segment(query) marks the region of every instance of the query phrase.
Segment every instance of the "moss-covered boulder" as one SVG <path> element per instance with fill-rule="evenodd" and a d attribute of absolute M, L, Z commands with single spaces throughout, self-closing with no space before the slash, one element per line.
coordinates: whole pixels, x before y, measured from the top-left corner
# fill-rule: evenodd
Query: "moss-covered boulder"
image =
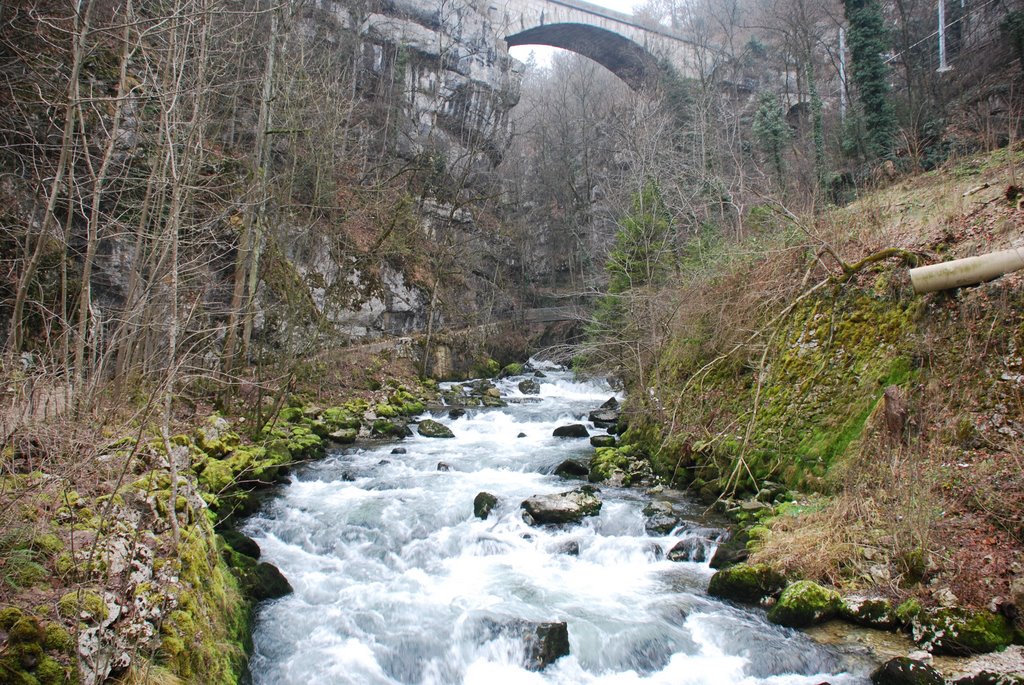
<path fill-rule="evenodd" d="M 600 482 L 608 479 L 617 471 L 624 471 L 628 468 L 630 460 L 626 450 L 613 447 L 598 447 L 590 465 L 589 478 L 590 482 Z"/>
<path fill-rule="evenodd" d="M 765 597 L 773 597 L 782 591 L 786 584 L 785 578 L 778 572 L 766 564 L 751 565 L 743 564 L 717 571 L 711 579 L 708 588 L 708 594 L 714 597 L 743 603 L 754 604 L 760 603 Z"/>
<path fill-rule="evenodd" d="M 57 633 L 49 626 L 43 627 L 37 618 L 14 607 L 0 608 L 0 633 L 6 633 L 6 640 L 0 652 L 0 682 L 16 685 L 61 685 L 78 682 L 74 653 L 75 645 L 66 631 L 56 625 L 65 638 L 59 641 L 50 638 Z"/>
<path fill-rule="evenodd" d="M 64 618 L 70 620 L 86 620 L 95 623 L 100 623 L 107 619 L 109 611 L 108 607 L 102 596 L 95 592 L 84 590 L 65 593 L 58 602 L 58 613 Z"/>
<path fill-rule="evenodd" d="M 1014 634 L 1013 626 L 1005 616 L 986 611 L 976 611 L 960 608 L 945 608 L 936 610 L 920 612 L 912 624 L 912 634 L 916 642 L 925 649 L 938 654 L 967 655 L 984 653 L 1001 650 L 1013 642 Z"/>
<path fill-rule="evenodd" d="M 812 581 L 802 580 L 788 585 L 780 596 L 778 601 L 769 611 L 767 617 L 771 622 L 788 627 L 803 628 L 828 620 L 838 613 L 842 605 L 841 597 L 836 591 L 823 587 Z"/>
<path fill-rule="evenodd" d="M 425 437 L 436 438 L 455 438 L 454 433 L 445 425 L 437 421 L 430 419 L 425 419 L 419 422 L 417 429 L 419 434 Z"/>
<path fill-rule="evenodd" d="M 904 657 L 891 659 L 870 674 L 873 685 L 945 685 L 945 681 L 939 673 L 929 665 L 921 661 Z"/>
<path fill-rule="evenodd" d="M 853 595 L 844 598 L 839 613 L 840 617 L 849 622 L 868 627 L 881 630 L 894 630 L 900 626 L 901 622 L 897 615 L 895 608 L 889 600 L 884 598 Z"/>
<path fill-rule="evenodd" d="M 616 444 L 616 438 L 612 435 L 595 435 L 590 437 L 590 442 L 595 448 L 610 447 L 614 447 Z"/>

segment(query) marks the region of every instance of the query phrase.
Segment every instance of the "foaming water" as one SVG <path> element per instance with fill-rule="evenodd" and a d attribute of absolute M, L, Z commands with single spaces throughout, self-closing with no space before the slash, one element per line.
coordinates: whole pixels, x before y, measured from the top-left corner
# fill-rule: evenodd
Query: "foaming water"
<path fill-rule="evenodd" d="M 560 461 L 593 453 L 587 441 L 552 438 L 556 426 L 585 421 L 587 413 L 615 394 L 603 381 L 581 382 L 549 365 L 538 396 L 522 396 L 516 377 L 497 382 L 503 394 L 514 403 L 504 409 L 472 410 L 457 420 L 436 416 L 456 433 L 453 439 L 410 438 L 401 443 L 407 454 L 390 454 L 394 444 L 340 451 L 302 471 L 247 527 L 268 560 L 280 567 L 295 589 L 292 595 L 260 605 L 255 631 L 251 678 L 256 685 L 342 684 L 361 685 L 645 684 L 800 685 L 866 683 L 864 675 L 846 673 L 839 657 L 799 634 L 767 623 L 759 611 L 742 609 L 711 600 L 704 591 L 711 572 L 703 563 L 666 561 L 665 553 L 690 532 L 682 528 L 665 537 L 646 534 L 641 492 L 604 488 L 602 513 L 577 526 L 538 529 L 523 523 L 518 503 L 532 495 L 565 491 L 579 484 L 550 475 Z M 567 622 L 571 652 L 539 673 L 525 669 L 523 640 L 486 627 L 514 620 Z M 483 490 L 497 495 L 500 502 L 486 521 L 473 516 L 473 498 Z"/>

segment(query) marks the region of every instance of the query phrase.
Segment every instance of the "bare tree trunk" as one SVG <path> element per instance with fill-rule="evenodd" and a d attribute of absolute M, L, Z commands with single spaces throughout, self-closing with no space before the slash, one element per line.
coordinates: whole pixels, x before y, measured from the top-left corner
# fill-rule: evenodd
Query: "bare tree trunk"
<path fill-rule="evenodd" d="M 73 136 L 76 125 L 76 116 L 79 106 L 79 79 L 86 52 L 86 40 L 90 31 L 90 20 L 94 2 L 87 2 L 83 13 L 76 15 L 71 54 L 71 68 L 64 112 L 64 123 L 60 154 L 48 195 L 46 206 L 34 249 L 21 274 L 13 303 L 6 353 L 13 356 L 19 352 L 23 344 L 22 327 L 24 307 L 30 287 L 42 258 L 46 238 L 53 225 L 54 213 L 62 185 L 62 178 L 67 167 L 73 144 Z"/>

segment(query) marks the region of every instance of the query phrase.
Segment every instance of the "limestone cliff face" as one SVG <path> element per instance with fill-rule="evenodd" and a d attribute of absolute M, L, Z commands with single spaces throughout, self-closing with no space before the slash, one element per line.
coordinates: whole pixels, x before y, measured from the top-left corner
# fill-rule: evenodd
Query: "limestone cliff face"
<path fill-rule="evenodd" d="M 432 149 L 441 151 L 452 161 L 497 162 L 508 143 L 510 132 L 509 110 L 518 102 L 522 66 L 509 56 L 505 43 L 478 3 L 461 1 L 391 0 L 362 7 L 338 0 L 319 0 L 310 19 L 315 22 L 330 22 L 359 36 L 362 68 L 366 77 L 388 78 L 401 86 L 405 120 L 400 135 L 400 152 L 410 156 Z"/>

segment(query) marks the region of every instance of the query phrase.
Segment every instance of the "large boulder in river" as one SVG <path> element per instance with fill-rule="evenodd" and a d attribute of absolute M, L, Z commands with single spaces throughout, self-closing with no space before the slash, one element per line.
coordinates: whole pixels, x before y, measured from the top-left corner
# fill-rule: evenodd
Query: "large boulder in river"
<path fill-rule="evenodd" d="M 615 410 L 619 409 L 619 403 L 615 396 L 611 397 L 601 405 L 600 404 L 600 409 L 608 409 Z"/>
<path fill-rule="evenodd" d="M 446 426 L 437 421 L 430 419 L 423 419 L 418 426 L 418 430 L 419 434 L 425 437 L 436 438 L 455 438 L 454 433 Z"/>
<path fill-rule="evenodd" d="M 524 518 L 529 524 L 535 525 L 578 523 L 585 517 L 598 515 L 603 504 L 596 494 L 598 490 L 590 486 L 585 486 L 575 490 L 547 495 L 535 495 L 523 501 L 521 507 L 524 511 Z"/>
<path fill-rule="evenodd" d="M 497 504 L 498 500 L 496 496 L 487 492 L 480 492 L 474 499 L 474 515 L 479 518 L 486 520 L 493 509 Z"/>
<path fill-rule="evenodd" d="M 612 428 L 617 424 L 619 417 L 619 411 L 610 409 L 599 409 L 590 412 L 588 418 L 596 427 L 603 428 Z"/>
<path fill-rule="evenodd" d="M 705 538 L 697 537 L 688 537 L 681 540 L 669 550 L 666 556 L 670 561 L 703 563 L 707 558 L 707 549 L 711 542 Z"/>
<path fill-rule="evenodd" d="M 540 671 L 561 657 L 569 654 L 570 648 L 566 622 L 538 622 L 519 619 L 486 619 L 481 624 L 483 637 L 489 641 L 503 636 L 523 642 L 524 667 L 529 670 Z"/>
<path fill-rule="evenodd" d="M 795 628 L 804 628 L 830 619 L 838 613 L 842 605 L 841 596 L 835 591 L 808 580 L 801 580 L 791 584 L 783 591 L 776 604 L 769 610 L 767 617 L 769 621 L 783 626 Z"/>
<path fill-rule="evenodd" d="M 719 570 L 730 567 L 743 562 L 747 560 L 749 556 L 749 551 L 742 540 L 733 539 L 719 544 L 709 563 L 711 569 Z"/>
<path fill-rule="evenodd" d="M 553 431 L 553 437 L 568 438 L 587 438 L 590 436 L 588 431 L 584 425 L 580 424 L 571 424 L 558 427 Z"/>
<path fill-rule="evenodd" d="M 674 508 L 671 503 L 663 501 L 651 501 L 643 508 L 643 513 L 647 518 L 645 524 L 645 528 L 648 533 L 654 535 L 666 535 L 680 524 L 680 517 L 675 514 Z"/>
<path fill-rule="evenodd" d="M 758 604 L 766 597 L 773 597 L 783 590 L 786 584 L 785 577 L 767 565 L 763 564 L 749 565 L 743 564 L 720 570 L 712 576 L 708 588 L 708 594 L 714 597 L 750 604 Z"/>
<path fill-rule="evenodd" d="M 540 385 L 535 379 L 527 379 L 518 383 L 518 388 L 521 393 L 528 395 L 538 395 L 540 392 Z"/>
<path fill-rule="evenodd" d="M 578 460 L 569 459 L 560 463 L 555 469 L 554 474 L 564 478 L 572 478 L 583 479 L 587 478 L 589 471 L 589 465 Z"/>
<path fill-rule="evenodd" d="M 871 680 L 874 685 L 945 685 L 945 680 L 937 671 L 925 662 L 905 657 L 891 659 L 874 671 L 871 675 Z"/>

